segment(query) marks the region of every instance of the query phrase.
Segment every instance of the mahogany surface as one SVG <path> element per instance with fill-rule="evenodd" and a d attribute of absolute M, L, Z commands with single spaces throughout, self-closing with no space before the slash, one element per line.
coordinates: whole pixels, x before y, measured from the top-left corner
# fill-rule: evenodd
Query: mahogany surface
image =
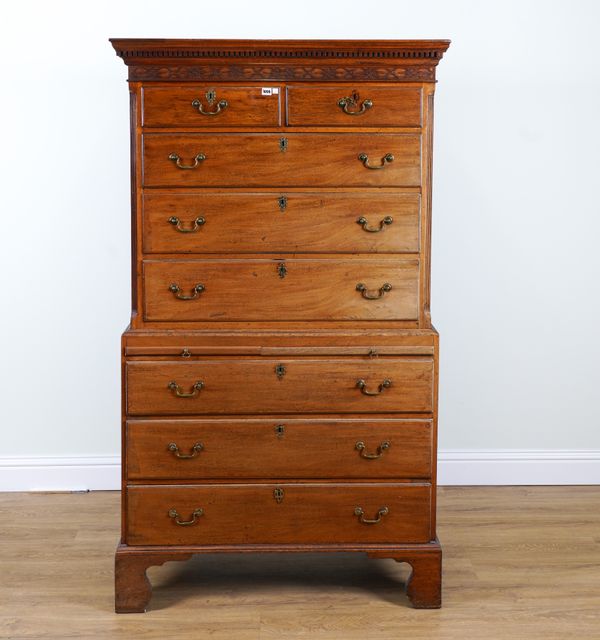
<path fill-rule="evenodd" d="M 127 410 L 129 415 L 228 414 L 285 413 L 318 413 L 322 412 L 353 413 L 407 412 L 428 413 L 433 410 L 434 362 L 430 357 L 401 358 L 387 357 L 372 358 L 334 357 L 314 358 L 306 357 L 273 359 L 268 357 L 244 359 L 233 357 L 211 359 L 167 361 L 129 360 L 126 366 L 127 388 Z M 204 385 L 191 397 L 179 397 L 168 386 L 173 381 L 179 385 L 184 393 L 190 393 L 195 383 L 199 381 Z M 379 385 L 390 379 L 391 385 L 376 395 L 365 395 L 357 385 L 358 380 L 365 380 L 367 392 L 377 393 Z M 276 370 L 280 365 L 286 371 L 280 376 L 276 375 Z"/>
<path fill-rule="evenodd" d="M 231 544 L 305 543 L 328 544 L 354 541 L 384 543 L 428 542 L 431 537 L 429 516 L 431 485 L 411 483 L 392 484 L 384 483 L 288 483 L 284 482 L 264 484 L 246 482 L 242 484 L 128 486 L 128 543 L 133 545 L 160 544 L 171 545 L 218 544 L 226 541 Z M 168 512 L 176 508 L 182 522 L 191 522 L 191 514 L 200 507 L 204 513 L 191 525 L 176 526 Z M 390 509 L 377 525 L 363 524 L 355 513 L 357 507 L 363 508 L 367 520 L 376 519 L 380 508 Z M 282 490 L 284 496 L 280 503 L 272 497 L 276 489 Z"/>
<path fill-rule="evenodd" d="M 132 316 L 122 340 L 122 540 L 116 554 L 115 607 L 118 612 L 144 612 L 151 596 L 147 567 L 205 552 L 359 551 L 412 564 L 408 593 L 414 607 L 433 608 L 441 605 L 441 549 L 436 536 L 438 337 L 430 317 L 431 186 L 433 102 L 436 68 L 450 41 L 300 41 L 112 39 L 113 47 L 128 67 L 131 104 L 132 265 Z"/>
<path fill-rule="evenodd" d="M 355 85 L 341 85 L 315 87 L 311 85 L 297 85 L 287 87 L 287 102 L 286 124 L 290 126 L 355 126 L 360 128 L 371 127 L 420 127 L 422 114 L 422 89 L 418 86 L 412 87 L 368 86 L 358 92 Z M 351 97 L 355 105 L 345 107 L 352 113 L 361 111 L 363 100 L 372 100 L 376 108 L 371 107 L 349 119 L 347 114 L 338 106 L 338 100 Z"/>
<path fill-rule="evenodd" d="M 420 236 L 420 197 L 418 193 L 383 193 L 377 189 L 352 193 L 335 191 L 305 192 L 234 192 L 212 193 L 172 190 L 149 190 L 143 194 L 143 250 L 145 254 L 162 253 L 276 253 L 418 253 Z M 379 232 L 367 231 L 359 220 L 365 217 L 367 229 L 378 229 L 388 216 L 392 221 Z M 169 220 L 177 217 L 182 231 Z M 194 224 L 198 217 L 203 218 L 202 224 Z"/>
<path fill-rule="evenodd" d="M 193 86 L 182 85 L 176 86 L 149 86 L 142 89 L 143 108 L 142 121 L 144 127 L 178 127 L 185 126 L 220 127 L 225 126 L 238 127 L 278 127 L 281 123 L 281 99 L 272 99 L 272 96 L 264 96 L 256 90 L 256 86 L 206 85 L 194 83 Z M 200 100 L 202 109 L 209 113 L 217 109 L 219 100 L 227 100 L 227 105 L 217 116 L 202 115 L 198 107 L 191 107 L 194 100 Z M 216 96 L 211 106 L 205 96 L 209 90 L 215 91 Z M 280 97 L 283 87 L 277 87 Z"/>
<path fill-rule="evenodd" d="M 208 258 L 189 260 L 147 260 L 143 262 L 145 304 L 143 317 L 149 321 L 258 321 L 266 317 L 277 321 L 296 320 L 418 320 L 419 261 L 413 258 L 358 256 L 347 257 L 300 256 L 281 253 L 278 257 Z M 182 295 L 190 295 L 198 283 L 205 289 L 192 300 L 180 300 L 169 289 L 172 284 L 178 284 Z M 377 298 L 369 300 L 356 288 L 364 284 L 366 294 Z M 379 292 L 383 285 L 391 286 L 389 291 Z"/>
<path fill-rule="evenodd" d="M 180 133 L 143 133 L 143 183 L 145 187 L 204 187 L 209 186 L 232 187 L 396 187 L 418 187 L 421 183 L 421 135 L 414 133 L 286 133 L 285 137 L 278 133 Z M 206 156 L 195 168 L 182 170 L 168 157 L 173 153 L 179 155 L 183 166 L 193 166 L 195 157 L 201 153 Z M 370 165 L 379 169 L 368 169 L 358 156 L 363 153 L 367 154 Z M 388 154 L 393 154 L 393 160 L 381 168 L 382 160 Z M 281 140 L 286 141 L 287 148 L 282 151 Z"/>
<path fill-rule="evenodd" d="M 276 478 L 430 478 L 431 471 L 432 423 L 430 419 L 421 420 L 352 418 L 346 419 L 316 418 L 291 418 L 287 416 L 283 419 L 263 418 L 248 418 L 138 419 L 127 420 L 127 465 L 129 480 L 190 480 L 246 478 L 256 479 L 258 475 Z M 173 442 L 178 448 L 176 453 L 168 448 Z M 364 449 L 357 448 L 357 443 L 364 443 Z M 193 448 L 199 443 L 202 447 L 197 451 Z M 182 458 L 177 455 L 194 456 Z"/>

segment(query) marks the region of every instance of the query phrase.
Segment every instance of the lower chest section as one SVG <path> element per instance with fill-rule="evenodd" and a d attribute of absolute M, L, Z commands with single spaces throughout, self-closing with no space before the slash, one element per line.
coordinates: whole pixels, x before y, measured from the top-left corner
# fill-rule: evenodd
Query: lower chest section
<path fill-rule="evenodd" d="M 330 337 L 318 333 L 270 336 L 251 334 L 230 336 L 169 333 L 136 334 L 124 346 L 124 471 L 125 539 L 129 545 L 364 544 L 390 542 L 426 542 L 432 539 L 435 477 L 437 337 L 434 332 L 408 333 L 397 339 L 372 334 Z"/>

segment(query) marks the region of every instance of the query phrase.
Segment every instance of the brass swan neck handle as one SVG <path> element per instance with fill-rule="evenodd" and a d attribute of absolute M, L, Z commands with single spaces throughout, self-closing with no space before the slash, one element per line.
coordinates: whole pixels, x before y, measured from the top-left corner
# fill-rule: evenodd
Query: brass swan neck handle
<path fill-rule="evenodd" d="M 194 99 L 191 104 L 195 108 L 197 109 L 199 113 L 205 116 L 216 116 L 228 107 L 228 101 L 224 99 L 219 100 L 214 110 L 209 111 L 204 109 L 202 102 L 198 99 Z"/>
<path fill-rule="evenodd" d="M 367 388 L 367 382 L 363 379 L 359 379 L 356 383 L 356 387 L 360 389 L 360 390 L 363 395 L 372 396 L 380 395 L 384 391 L 392 386 L 392 380 L 386 377 L 378 387 L 378 391 L 369 391 Z"/>
<path fill-rule="evenodd" d="M 356 290 L 361 293 L 362 297 L 368 300 L 374 300 L 382 298 L 384 294 L 392 290 L 392 285 L 389 283 L 384 283 L 378 290 L 377 294 L 370 293 L 365 284 L 359 282 L 356 286 Z"/>
<path fill-rule="evenodd" d="M 206 159 L 206 155 L 203 153 L 198 153 L 194 158 L 194 162 L 192 165 L 188 165 L 182 164 L 181 159 L 179 155 L 175 153 L 171 153 L 168 157 L 168 159 L 174 162 L 176 166 L 180 169 L 187 170 L 195 169 Z"/>
<path fill-rule="evenodd" d="M 167 222 L 175 227 L 178 232 L 185 233 L 193 233 L 199 230 L 200 227 L 204 225 L 206 221 L 203 216 L 198 216 L 193 222 L 193 227 L 182 227 L 180 219 L 176 216 L 172 216 L 167 219 Z"/>
<path fill-rule="evenodd" d="M 365 153 L 359 153 L 358 158 L 363 164 L 367 169 L 376 170 L 382 169 L 389 163 L 393 162 L 395 158 L 393 154 L 389 153 L 382 157 L 380 165 L 376 165 L 374 166 L 369 164 L 369 156 Z"/>
<path fill-rule="evenodd" d="M 183 459 L 191 459 L 197 457 L 200 452 L 204 449 L 204 445 L 200 442 L 196 442 L 191 449 L 191 453 L 187 454 L 181 453 L 179 448 L 177 444 L 173 442 L 168 444 L 167 449 L 173 453 L 176 458 Z"/>
<path fill-rule="evenodd" d="M 185 295 L 181 293 L 181 289 L 177 283 L 171 283 L 168 288 L 174 295 L 177 299 L 182 300 L 193 300 L 199 298 L 200 294 L 205 291 L 205 287 L 201 282 L 195 285 L 192 291 L 192 295 Z"/>
<path fill-rule="evenodd" d="M 169 382 L 168 388 L 174 392 L 175 396 L 182 398 L 192 398 L 198 395 L 204 387 L 203 381 L 199 380 L 193 386 L 191 392 L 184 392 L 180 386 L 174 381 Z"/>
<path fill-rule="evenodd" d="M 361 104 L 360 108 L 356 109 L 358 105 L 358 95 L 356 95 L 340 98 L 337 103 L 344 113 L 348 115 L 355 116 L 364 114 L 369 109 L 373 107 L 373 101 L 369 99 L 365 99 Z M 349 106 L 354 109 L 350 111 Z"/>
<path fill-rule="evenodd" d="M 355 449 L 360 452 L 360 457 L 370 460 L 380 458 L 386 450 L 387 451 L 391 446 L 390 440 L 387 440 L 382 442 L 377 448 L 377 453 L 366 453 L 366 445 L 364 441 L 358 441 L 355 445 Z"/>
<path fill-rule="evenodd" d="M 389 514 L 389 509 L 386 505 L 382 507 L 378 510 L 376 519 L 369 519 L 364 517 L 364 511 L 361 506 L 356 506 L 354 512 L 354 513 L 359 519 L 362 524 L 370 525 L 374 525 L 380 523 L 383 517 Z"/>
<path fill-rule="evenodd" d="M 369 226 L 367 218 L 362 216 L 355 221 L 360 225 L 364 231 L 372 233 L 377 233 L 385 229 L 385 228 L 393 223 L 393 218 L 390 216 L 385 216 L 380 222 L 378 227 L 373 227 Z"/>
<path fill-rule="evenodd" d="M 186 521 L 179 520 L 180 516 L 176 509 L 172 508 L 168 512 L 168 516 L 173 519 L 174 523 L 180 526 L 190 526 L 196 524 L 199 518 L 204 514 L 204 510 L 202 508 L 198 508 L 193 511 L 191 515 L 191 519 Z"/>

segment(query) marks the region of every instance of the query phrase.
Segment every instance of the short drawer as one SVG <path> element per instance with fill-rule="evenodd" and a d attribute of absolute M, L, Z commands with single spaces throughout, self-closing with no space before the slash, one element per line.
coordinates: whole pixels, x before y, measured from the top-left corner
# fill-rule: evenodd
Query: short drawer
<path fill-rule="evenodd" d="M 335 126 L 380 127 L 384 126 L 407 127 L 420 127 L 422 123 L 422 91 L 420 87 L 395 87 L 342 85 L 333 87 L 329 86 L 292 86 L 287 88 L 287 124 L 291 126 Z"/>
<path fill-rule="evenodd" d="M 194 84 L 194 86 L 160 87 L 146 87 L 142 88 L 143 110 L 143 127 L 234 127 L 238 126 L 249 127 L 275 127 L 281 124 L 280 108 L 282 90 L 281 86 L 269 87 L 269 92 L 266 96 L 260 86 L 212 86 Z"/>
<path fill-rule="evenodd" d="M 312 193 L 231 193 L 209 194 L 189 192 L 183 193 L 145 191 L 143 198 L 143 248 L 145 253 L 192 253 L 223 252 L 253 253 L 270 252 L 333 252 L 337 253 L 404 252 L 418 252 L 420 236 L 420 196 L 416 193 L 385 194 L 376 191 L 365 194 L 328 192 Z"/>
<path fill-rule="evenodd" d="M 419 260 L 385 257 L 332 259 L 325 258 L 231 259 L 164 261 L 147 261 L 143 263 L 144 285 L 144 316 L 147 321 L 177 321 L 290 320 L 418 320 Z"/>
<path fill-rule="evenodd" d="M 198 545 L 288 543 L 393 543 L 428 542 L 431 537 L 430 513 L 431 507 L 431 485 L 414 483 L 378 484 L 355 483 L 299 484 L 235 484 L 148 486 L 128 486 L 127 491 L 127 545 Z"/>
<path fill-rule="evenodd" d="M 143 185 L 147 187 L 191 186 L 287 187 L 302 186 L 316 187 L 337 186 L 365 187 L 374 186 L 402 187 L 421 186 L 421 134 L 350 134 L 346 133 L 334 134 L 292 133 L 285 135 L 270 133 L 240 134 L 235 133 L 205 134 L 177 134 L 145 133 L 143 137 Z"/>
<path fill-rule="evenodd" d="M 431 412 L 433 404 L 434 364 L 432 357 L 385 357 L 369 359 L 355 357 L 337 358 L 226 358 L 185 361 L 128 361 L 126 365 L 126 383 L 127 411 L 130 416 L 217 414 L 422 412 Z"/>
<path fill-rule="evenodd" d="M 331 420 L 283 417 L 279 419 L 258 419 L 128 420 L 127 425 L 127 477 L 131 480 L 262 478 L 427 478 L 431 476 L 432 452 L 432 420 L 370 419 Z"/>

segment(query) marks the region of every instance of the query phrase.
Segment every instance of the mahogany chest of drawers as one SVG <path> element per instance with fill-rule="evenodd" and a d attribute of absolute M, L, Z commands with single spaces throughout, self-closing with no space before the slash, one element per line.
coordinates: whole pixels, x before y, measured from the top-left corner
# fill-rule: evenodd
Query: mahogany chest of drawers
<path fill-rule="evenodd" d="M 132 317 L 122 340 L 123 402 L 122 540 L 116 552 L 116 611 L 144 612 L 151 595 L 146 568 L 199 553 L 253 551 L 356 551 L 413 565 L 407 593 L 415 607 L 433 608 L 441 605 L 441 551 L 435 527 L 438 337 L 430 318 L 430 260 L 432 129 L 435 71 L 449 41 L 292 41 L 111 40 L 128 67 L 131 102 L 132 260 Z"/>

